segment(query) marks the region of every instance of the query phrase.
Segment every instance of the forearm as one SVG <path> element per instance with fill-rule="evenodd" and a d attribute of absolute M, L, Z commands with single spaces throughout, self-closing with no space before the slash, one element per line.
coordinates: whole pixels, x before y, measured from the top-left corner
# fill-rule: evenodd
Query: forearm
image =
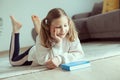
<path fill-rule="evenodd" d="M 84 57 L 84 53 L 80 52 L 74 52 L 70 53 L 65 53 L 62 55 L 58 55 L 59 61 L 61 61 L 61 65 L 63 63 L 67 63 L 80 60 L 81 59 Z"/>

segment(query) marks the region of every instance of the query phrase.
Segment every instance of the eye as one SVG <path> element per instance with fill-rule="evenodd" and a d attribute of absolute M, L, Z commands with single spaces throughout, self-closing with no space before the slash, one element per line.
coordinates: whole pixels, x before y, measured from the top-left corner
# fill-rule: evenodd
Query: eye
<path fill-rule="evenodd" d="M 66 23 L 64 26 L 65 27 L 67 27 Z"/>

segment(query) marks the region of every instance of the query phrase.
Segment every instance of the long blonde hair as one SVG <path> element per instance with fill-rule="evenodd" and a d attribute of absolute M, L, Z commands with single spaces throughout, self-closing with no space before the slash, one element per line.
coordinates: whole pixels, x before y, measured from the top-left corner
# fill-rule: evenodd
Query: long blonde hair
<path fill-rule="evenodd" d="M 46 18 L 43 19 L 41 23 L 41 27 L 39 35 L 40 37 L 40 41 L 42 42 L 40 42 L 44 47 L 51 48 L 52 46 L 52 41 L 53 37 L 52 39 L 50 31 L 50 26 L 53 20 L 61 17 L 62 16 L 66 16 L 68 18 L 69 30 L 66 36 L 66 37 L 69 41 L 73 42 L 78 35 L 73 22 L 67 15 L 64 10 L 63 10 L 60 8 L 55 8 L 51 10 L 50 10 L 47 15 Z"/>

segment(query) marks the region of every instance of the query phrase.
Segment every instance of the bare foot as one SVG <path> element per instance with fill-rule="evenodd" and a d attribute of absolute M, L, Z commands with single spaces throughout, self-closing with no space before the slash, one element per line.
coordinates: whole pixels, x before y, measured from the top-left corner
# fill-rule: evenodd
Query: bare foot
<path fill-rule="evenodd" d="M 41 23 L 39 17 L 35 15 L 33 15 L 31 16 L 34 26 L 35 30 L 37 33 L 37 35 L 40 31 L 40 29 Z"/>
<path fill-rule="evenodd" d="M 22 24 L 20 22 L 16 21 L 16 19 L 12 16 L 10 16 L 13 27 L 13 33 L 19 33 L 19 31 L 22 26 Z"/>

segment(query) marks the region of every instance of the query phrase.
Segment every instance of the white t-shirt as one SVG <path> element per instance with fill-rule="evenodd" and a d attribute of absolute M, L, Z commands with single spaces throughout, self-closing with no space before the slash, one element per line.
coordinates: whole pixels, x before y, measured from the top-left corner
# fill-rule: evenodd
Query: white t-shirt
<path fill-rule="evenodd" d="M 80 60 L 82 57 L 83 59 L 84 53 L 81 46 L 80 42 L 78 38 L 73 42 L 68 41 L 65 37 L 60 44 L 57 44 L 51 49 L 45 47 L 40 44 L 40 39 L 38 35 L 36 38 L 36 42 L 35 46 L 33 46 L 29 52 L 28 59 L 28 61 L 33 61 L 33 63 L 36 63 L 38 65 L 44 65 L 47 60 L 54 57 L 58 57 L 59 60 L 63 63 L 67 63 Z"/>

